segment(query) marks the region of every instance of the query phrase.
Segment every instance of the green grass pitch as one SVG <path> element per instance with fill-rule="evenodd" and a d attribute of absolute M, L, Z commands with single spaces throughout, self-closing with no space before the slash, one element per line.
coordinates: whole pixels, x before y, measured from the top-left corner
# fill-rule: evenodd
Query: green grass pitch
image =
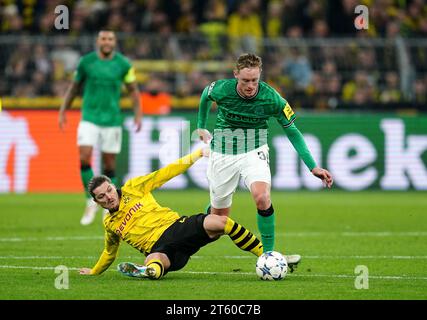
<path fill-rule="evenodd" d="M 0 195 L 0 284 L 0 300 L 17 299 L 79 299 L 218 300 L 357 299 L 427 299 L 427 197 L 425 192 L 361 192 L 351 193 L 324 190 L 320 192 L 273 192 L 272 197 L 276 213 L 276 250 L 286 254 L 299 253 L 303 259 L 298 269 L 281 281 L 260 281 L 255 274 L 255 257 L 238 249 L 226 236 L 200 250 L 182 270 L 170 273 L 160 281 L 124 277 L 116 271 L 117 264 L 124 261 L 143 262 L 144 256 L 125 243 L 121 244 L 118 257 L 109 270 L 99 276 L 82 276 L 78 274 L 79 267 L 93 267 L 103 248 L 103 232 L 100 212 L 94 225 L 83 227 L 79 223 L 84 204 L 82 195 L 44 194 L 14 195 Z M 203 211 L 208 199 L 208 192 L 192 190 L 174 192 L 158 190 L 154 194 L 159 203 L 187 215 Z M 241 190 L 235 193 L 232 214 L 233 218 L 257 234 L 254 204 L 248 192 Z M 66 274 L 54 272 L 56 266 L 66 266 L 69 271 L 68 289 L 56 289 L 55 284 Z M 368 272 L 362 284 L 358 267 Z M 357 285 L 364 284 L 364 289 Z"/>

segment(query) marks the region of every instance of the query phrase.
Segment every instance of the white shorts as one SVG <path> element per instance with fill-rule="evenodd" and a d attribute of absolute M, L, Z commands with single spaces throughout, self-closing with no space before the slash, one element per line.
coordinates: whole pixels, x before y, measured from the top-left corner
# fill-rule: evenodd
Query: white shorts
<path fill-rule="evenodd" d="M 118 154 L 121 150 L 122 138 L 122 129 L 120 126 L 112 127 L 102 127 L 86 121 L 80 121 L 77 132 L 77 146 L 90 146 L 94 147 L 99 144 L 100 146 L 101 152 L 106 153 Z"/>
<path fill-rule="evenodd" d="M 247 188 L 250 190 L 250 187 L 253 182 L 265 182 L 271 185 L 271 174 L 269 164 L 269 150 L 268 145 L 264 145 L 247 153 L 235 155 L 222 154 L 215 152 L 211 152 L 208 163 L 207 175 L 209 183 L 211 206 L 218 209 L 227 208 L 231 207 L 232 201 L 232 196 L 236 189 L 239 183 L 240 177 L 242 178 Z"/>

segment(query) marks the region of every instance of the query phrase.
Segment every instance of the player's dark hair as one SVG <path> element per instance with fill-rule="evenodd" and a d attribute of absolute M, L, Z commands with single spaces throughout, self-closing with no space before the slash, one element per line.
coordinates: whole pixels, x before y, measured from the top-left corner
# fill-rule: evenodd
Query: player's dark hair
<path fill-rule="evenodd" d="M 115 32 L 112 28 L 106 28 L 108 27 L 104 28 L 103 28 L 98 31 L 97 36 L 98 38 L 101 32 L 110 32 L 114 34 L 114 37 L 115 35 L 116 37 Z"/>
<path fill-rule="evenodd" d="M 252 68 L 259 67 L 261 71 L 262 67 L 262 61 L 261 57 L 251 53 L 246 53 L 241 55 L 240 55 L 238 59 L 237 58 L 236 67 L 237 71 L 239 71 L 245 68 Z"/>
<path fill-rule="evenodd" d="M 100 176 L 95 176 L 89 181 L 88 186 L 88 190 L 91 196 L 95 199 L 94 189 L 95 189 L 105 182 L 111 183 L 111 179 L 108 177 L 104 175 L 98 175 Z"/>

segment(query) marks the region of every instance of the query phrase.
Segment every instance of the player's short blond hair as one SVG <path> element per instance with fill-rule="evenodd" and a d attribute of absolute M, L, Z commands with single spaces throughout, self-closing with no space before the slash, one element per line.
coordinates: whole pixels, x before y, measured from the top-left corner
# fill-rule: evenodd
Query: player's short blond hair
<path fill-rule="evenodd" d="M 262 67 L 262 61 L 261 57 L 251 53 L 246 53 L 241 55 L 240 55 L 236 62 L 236 70 L 239 71 L 245 68 L 252 68 L 259 67 L 261 71 Z"/>

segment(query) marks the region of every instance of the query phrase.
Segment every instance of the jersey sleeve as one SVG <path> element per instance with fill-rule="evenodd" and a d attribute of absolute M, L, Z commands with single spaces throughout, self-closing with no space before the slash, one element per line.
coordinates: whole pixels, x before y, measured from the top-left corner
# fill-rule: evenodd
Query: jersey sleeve
<path fill-rule="evenodd" d="M 85 59 L 81 58 L 75 71 L 73 76 L 73 80 L 78 83 L 80 83 L 84 81 L 86 77 L 86 75 L 84 65 L 85 65 L 84 60 Z"/>
<path fill-rule="evenodd" d="M 315 161 L 312 156 L 306 144 L 303 136 L 293 122 L 292 124 L 284 129 L 285 132 L 289 140 L 298 154 L 310 171 L 317 166 Z"/>
<path fill-rule="evenodd" d="M 206 125 L 208 118 L 209 112 L 211 108 L 213 100 L 212 96 L 212 92 L 214 85 L 215 87 L 215 82 L 212 82 L 209 86 L 205 87 L 200 98 L 199 106 L 198 119 L 197 128 L 206 129 Z"/>
<path fill-rule="evenodd" d="M 105 240 L 104 249 L 98 261 L 95 266 L 91 270 L 91 274 L 95 275 L 100 274 L 106 270 L 107 270 L 109 266 L 113 263 L 116 257 L 120 243 L 120 239 L 119 236 L 110 231 L 105 231 Z"/>
<path fill-rule="evenodd" d="M 133 190 L 145 193 L 151 192 L 153 190 L 158 188 L 171 179 L 180 174 L 184 172 L 190 167 L 199 159 L 202 157 L 202 152 L 200 148 L 194 152 L 181 158 L 170 164 L 162 168 L 147 175 L 138 177 L 128 180 L 124 186 L 124 189 L 129 192 L 132 192 Z"/>
<path fill-rule="evenodd" d="M 124 80 L 124 83 L 128 84 L 136 81 L 136 75 L 134 67 L 131 67 L 126 74 L 123 80 Z"/>
<path fill-rule="evenodd" d="M 278 107 L 279 111 L 275 116 L 280 125 L 284 128 L 290 127 L 295 120 L 296 116 L 290 105 L 285 99 L 281 98 L 279 103 L 280 103 Z"/>
<path fill-rule="evenodd" d="M 119 55 L 123 69 L 123 82 L 126 84 L 128 84 L 136 81 L 136 76 L 135 69 L 132 65 L 131 61 L 126 57 L 122 55 Z"/>

